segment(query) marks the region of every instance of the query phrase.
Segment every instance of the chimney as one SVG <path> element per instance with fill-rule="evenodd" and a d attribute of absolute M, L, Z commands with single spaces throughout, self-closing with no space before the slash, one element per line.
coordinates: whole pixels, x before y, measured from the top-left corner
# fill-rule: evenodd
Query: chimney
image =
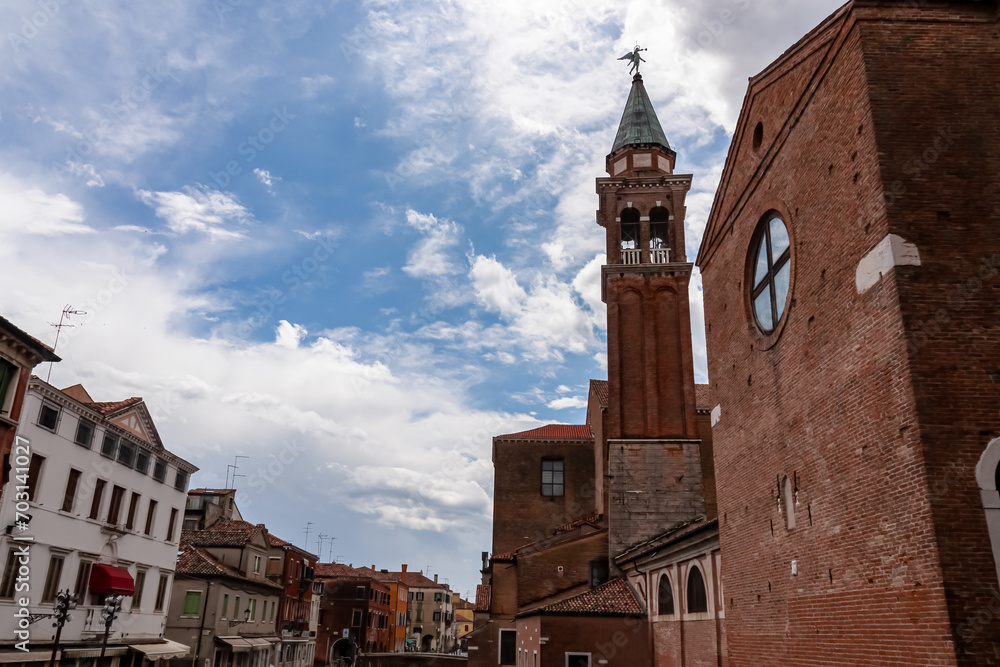
<path fill-rule="evenodd" d="M 434 583 L 437 584 L 438 582 L 438 574 L 434 574 Z"/>
<path fill-rule="evenodd" d="M 371 568 L 374 572 L 375 570 L 375 565 L 373 564 L 372 563 Z"/>
<path fill-rule="evenodd" d="M 401 571 L 404 575 L 407 571 L 407 564 L 402 564 L 401 569 Z"/>

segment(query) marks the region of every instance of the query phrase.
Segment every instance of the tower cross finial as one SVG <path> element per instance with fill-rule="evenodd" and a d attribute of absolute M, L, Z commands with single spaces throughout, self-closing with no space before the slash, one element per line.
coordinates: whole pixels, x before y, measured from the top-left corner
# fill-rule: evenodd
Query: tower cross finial
<path fill-rule="evenodd" d="M 644 62 L 646 61 L 641 57 L 639 52 L 649 50 L 645 48 L 641 48 L 637 43 L 633 51 L 625 54 L 617 60 L 628 60 L 631 64 L 630 74 L 637 74 L 639 69 L 640 62 Z"/>

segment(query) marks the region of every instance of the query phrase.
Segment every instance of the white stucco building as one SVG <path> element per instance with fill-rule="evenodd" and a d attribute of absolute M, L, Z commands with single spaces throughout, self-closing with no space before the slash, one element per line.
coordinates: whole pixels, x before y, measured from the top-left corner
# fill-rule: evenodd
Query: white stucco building
<path fill-rule="evenodd" d="M 141 397 L 115 402 L 95 402 L 79 384 L 61 391 L 34 376 L 27 387 L 23 416 L 11 460 L 10 481 L 3 490 L 0 507 L 0 662 L 37 662 L 49 659 L 55 632 L 51 618 L 41 618 L 28 625 L 30 653 L 23 653 L 14 646 L 24 639 L 21 616 L 53 613 L 55 593 L 67 589 L 78 594 L 80 603 L 59 638 L 64 664 L 76 659 L 85 661 L 99 654 L 105 628 L 101 615 L 105 595 L 125 595 L 121 612 L 112 626 L 107 653 L 116 665 L 139 667 L 143 660 L 183 656 L 189 648 L 163 639 L 190 475 L 198 469 L 165 449 Z"/>

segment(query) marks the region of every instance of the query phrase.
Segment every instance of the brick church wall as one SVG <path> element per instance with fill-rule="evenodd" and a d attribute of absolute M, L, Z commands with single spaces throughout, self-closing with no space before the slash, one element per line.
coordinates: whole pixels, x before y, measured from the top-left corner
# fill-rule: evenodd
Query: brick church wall
<path fill-rule="evenodd" d="M 927 447 L 917 395 L 936 392 L 942 424 L 954 425 L 963 407 L 941 395 L 947 384 L 916 388 L 910 383 L 906 328 L 913 315 L 897 303 L 908 298 L 909 282 L 935 279 L 924 267 L 898 267 L 861 295 L 856 274 L 859 261 L 896 226 L 883 204 L 884 175 L 876 136 L 883 112 L 869 108 L 866 75 L 884 69 L 886 94 L 919 95 L 925 84 L 916 76 L 899 78 L 910 56 L 892 55 L 894 48 L 936 49 L 915 34 L 940 30 L 939 40 L 960 43 L 968 27 L 945 21 L 926 26 L 858 27 L 848 7 L 758 77 L 746 104 L 743 131 L 736 137 L 708 228 L 719 233 L 707 236 L 701 252 L 713 403 L 721 404 L 721 419 L 713 430 L 722 550 L 726 570 L 724 598 L 730 664 L 918 665 L 999 664 L 980 643 L 977 657 L 956 661 L 948 611 L 976 605 L 978 594 L 947 587 L 939 561 L 943 558 L 945 576 L 960 581 L 985 571 L 983 516 L 972 518 L 972 493 L 963 489 L 938 509 L 930 489 L 944 471 L 944 447 Z M 751 236 L 763 215 L 776 209 L 788 225 L 793 248 L 791 299 L 783 322 L 772 336 L 762 336 L 753 325 L 745 290 Z M 785 475 L 796 482 L 794 529 L 790 529 L 777 492 Z M 956 433 L 960 465 L 968 463 L 979 416 Z M 937 544 L 944 511 L 955 512 L 955 544 Z M 971 557 L 967 567 L 949 567 L 951 549 Z M 913 133 L 914 106 L 899 123 L 900 132 Z M 764 129 L 760 150 L 754 150 L 751 132 L 759 121 Z M 865 6 L 865 16 L 893 10 Z M 961 366 L 960 355 L 951 351 L 951 364 Z M 982 629 L 981 636 L 996 637 L 993 629 Z M 797 104 L 802 116 L 788 121 Z M 925 202 L 936 214 L 940 203 Z"/>

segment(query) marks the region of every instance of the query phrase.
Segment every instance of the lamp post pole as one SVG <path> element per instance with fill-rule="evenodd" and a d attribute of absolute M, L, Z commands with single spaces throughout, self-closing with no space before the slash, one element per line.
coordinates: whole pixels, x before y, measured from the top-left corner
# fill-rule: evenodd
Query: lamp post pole
<path fill-rule="evenodd" d="M 75 609 L 77 601 L 77 595 L 66 590 L 58 592 L 56 596 L 55 609 L 55 621 L 53 625 L 56 629 L 53 645 L 52 652 L 49 663 L 49 667 L 54 667 L 58 650 L 62 630 L 65 623 L 72 620 L 69 610 Z"/>
<path fill-rule="evenodd" d="M 121 608 L 121 604 L 123 596 L 117 595 L 109 598 L 105 603 L 102 613 L 102 618 L 104 621 L 105 627 L 100 656 L 99 663 L 103 663 L 104 661 L 108 641 L 111 630 L 112 624 Z"/>

